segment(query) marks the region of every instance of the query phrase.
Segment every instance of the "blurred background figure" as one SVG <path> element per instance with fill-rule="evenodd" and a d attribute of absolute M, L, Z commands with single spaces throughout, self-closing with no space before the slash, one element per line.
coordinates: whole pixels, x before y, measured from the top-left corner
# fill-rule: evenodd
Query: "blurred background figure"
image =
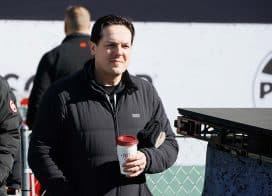
<path fill-rule="evenodd" d="M 6 184 L 7 177 L 8 177 L 13 165 L 15 156 L 18 151 L 19 145 L 19 127 L 21 123 L 21 118 L 16 105 L 15 97 L 12 92 L 7 82 L 4 78 L 0 76 L 0 195 L 3 196 L 7 195 Z"/>
<path fill-rule="evenodd" d="M 91 59 L 89 44 L 90 40 L 90 27 L 91 15 L 89 11 L 84 7 L 80 6 L 72 6 L 67 8 L 65 14 L 64 29 L 66 36 L 60 45 L 55 48 L 44 54 L 39 63 L 33 84 L 33 87 L 30 94 L 26 122 L 30 129 L 32 129 L 36 114 L 40 104 L 43 95 L 50 85 L 57 80 L 70 74 L 76 71 L 81 69 L 86 62 Z"/>

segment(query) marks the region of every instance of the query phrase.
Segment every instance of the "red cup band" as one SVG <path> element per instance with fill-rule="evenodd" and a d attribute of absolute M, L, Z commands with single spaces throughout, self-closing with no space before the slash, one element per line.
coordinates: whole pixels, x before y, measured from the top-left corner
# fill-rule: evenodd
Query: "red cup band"
<path fill-rule="evenodd" d="M 136 137 L 131 135 L 120 135 L 122 136 L 118 136 L 117 139 L 117 144 L 121 146 L 132 146 L 130 145 L 138 144 L 138 141 Z"/>

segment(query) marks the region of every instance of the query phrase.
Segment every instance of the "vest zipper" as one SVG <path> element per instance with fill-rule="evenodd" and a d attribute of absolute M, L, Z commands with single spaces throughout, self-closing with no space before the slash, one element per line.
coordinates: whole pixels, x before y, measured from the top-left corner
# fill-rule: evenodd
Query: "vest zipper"
<path fill-rule="evenodd" d="M 114 124 L 115 133 L 116 137 L 119 136 L 119 128 L 117 118 L 117 96 L 114 92 L 113 97 L 112 95 L 110 96 L 107 94 L 105 94 L 107 101 L 110 106 L 112 115 L 113 116 Z M 120 192 L 120 186 L 117 187 L 116 195 L 119 196 Z"/>
<path fill-rule="evenodd" d="M 116 135 L 116 137 L 119 136 L 119 127 L 117 119 L 117 95 L 115 94 L 112 95 L 114 96 L 110 96 L 107 94 L 105 94 L 107 101 L 109 104 L 111 109 L 112 117 L 113 115 L 114 124 L 114 128 Z"/>

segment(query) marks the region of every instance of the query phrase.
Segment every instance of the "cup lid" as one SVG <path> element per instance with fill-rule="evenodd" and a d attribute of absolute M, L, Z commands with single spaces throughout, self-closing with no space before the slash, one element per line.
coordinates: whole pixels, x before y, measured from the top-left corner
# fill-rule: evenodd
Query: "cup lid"
<path fill-rule="evenodd" d="M 138 141 L 136 137 L 131 135 L 120 135 L 122 136 L 118 136 L 117 139 L 117 144 L 123 146 L 130 146 L 136 144 L 138 144 Z"/>

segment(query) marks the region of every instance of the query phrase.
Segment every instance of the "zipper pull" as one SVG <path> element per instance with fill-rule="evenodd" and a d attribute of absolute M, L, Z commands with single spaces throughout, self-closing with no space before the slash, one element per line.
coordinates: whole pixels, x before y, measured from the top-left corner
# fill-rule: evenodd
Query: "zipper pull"
<path fill-rule="evenodd" d="M 114 92 L 113 96 L 114 108 L 115 113 L 117 110 L 117 96 Z"/>

